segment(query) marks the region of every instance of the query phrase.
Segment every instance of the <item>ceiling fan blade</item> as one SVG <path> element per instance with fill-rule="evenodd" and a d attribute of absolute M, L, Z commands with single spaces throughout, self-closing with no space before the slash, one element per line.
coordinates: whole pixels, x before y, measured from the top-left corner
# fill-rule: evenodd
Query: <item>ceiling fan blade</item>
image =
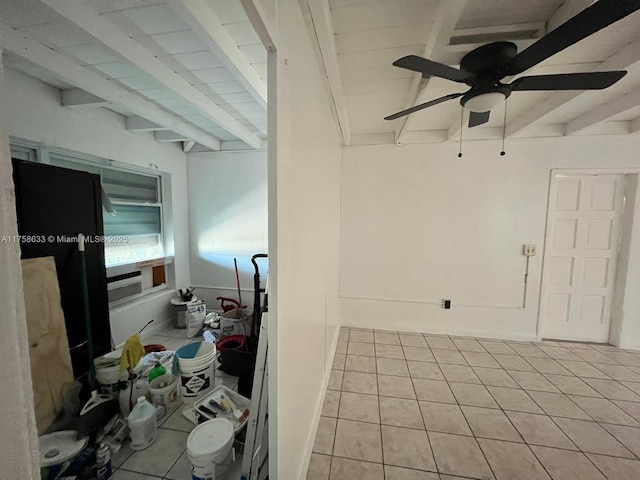
<path fill-rule="evenodd" d="M 477 112 L 471 111 L 470 113 L 468 127 L 471 128 L 488 122 L 490 117 L 490 111 L 482 112 Z"/>
<path fill-rule="evenodd" d="M 464 94 L 462 93 L 456 93 L 454 94 L 450 94 L 410 108 L 396 113 L 392 115 L 388 116 L 383 119 L 387 120 L 393 120 L 424 109 L 444 102 L 461 96 Z"/>
<path fill-rule="evenodd" d="M 457 82 L 464 83 L 473 77 L 466 72 L 414 55 L 409 55 L 396 60 L 392 65 L 399 67 L 418 72 L 425 76 L 435 76 Z"/>
<path fill-rule="evenodd" d="M 595 72 L 564 74 L 529 76 L 519 78 L 510 84 L 511 90 L 516 91 L 555 90 L 594 90 L 607 88 L 621 79 L 628 72 L 624 71 L 610 71 L 606 72 Z"/>
<path fill-rule="evenodd" d="M 599 0 L 575 16 L 546 35 L 511 59 L 500 69 L 505 76 L 521 73 L 557 53 L 634 12 L 640 8 L 640 0 Z"/>

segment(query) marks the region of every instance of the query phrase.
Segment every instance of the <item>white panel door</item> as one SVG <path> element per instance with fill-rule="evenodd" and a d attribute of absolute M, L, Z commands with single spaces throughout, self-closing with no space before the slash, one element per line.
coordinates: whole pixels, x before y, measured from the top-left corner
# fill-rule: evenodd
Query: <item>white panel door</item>
<path fill-rule="evenodd" d="M 609 336 L 610 314 L 620 233 L 624 193 L 624 175 L 557 175 L 552 181 L 549 201 L 541 303 L 541 334 L 543 338 L 600 342 L 608 342 Z"/>

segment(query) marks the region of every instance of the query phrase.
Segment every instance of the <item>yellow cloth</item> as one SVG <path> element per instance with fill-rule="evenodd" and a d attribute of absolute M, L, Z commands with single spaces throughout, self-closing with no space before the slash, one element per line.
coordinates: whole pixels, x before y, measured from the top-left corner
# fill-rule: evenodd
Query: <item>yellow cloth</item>
<path fill-rule="evenodd" d="M 120 371 L 131 370 L 135 367 L 140 360 L 145 354 L 144 348 L 141 342 L 140 334 L 138 333 L 128 338 L 123 348 L 120 363 Z"/>

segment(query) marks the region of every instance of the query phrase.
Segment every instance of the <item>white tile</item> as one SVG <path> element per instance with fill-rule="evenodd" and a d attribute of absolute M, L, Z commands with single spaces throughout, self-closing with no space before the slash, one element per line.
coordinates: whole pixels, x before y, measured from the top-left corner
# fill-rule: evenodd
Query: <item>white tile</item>
<path fill-rule="evenodd" d="M 456 398 L 457 402 L 461 405 L 492 408 L 500 408 L 488 391 L 485 386 L 473 384 L 465 383 L 449 382 L 449 386 Z"/>
<path fill-rule="evenodd" d="M 474 435 L 479 438 L 486 438 L 518 442 L 522 442 L 522 438 L 502 410 L 467 406 L 462 406 L 461 408 Z"/>
<path fill-rule="evenodd" d="M 425 425 L 428 431 L 447 433 L 462 435 L 472 435 L 471 431 L 458 405 L 420 401 L 419 403 Z"/>
<path fill-rule="evenodd" d="M 418 400 L 437 402 L 444 403 L 456 404 L 457 402 L 447 382 L 446 381 L 417 378 L 413 378 L 412 380 L 416 395 Z"/>
<path fill-rule="evenodd" d="M 383 455 L 385 464 L 417 469 L 435 471 L 436 467 L 428 439 L 427 434 L 424 430 L 419 430 L 383 425 L 382 430 Z"/>
<path fill-rule="evenodd" d="M 137 472 L 151 475 L 164 476 L 185 451 L 188 434 L 183 432 L 167 430 L 162 428 L 158 430 L 156 438 L 153 444 L 144 450 L 135 452 L 124 462 L 121 468 Z"/>
<path fill-rule="evenodd" d="M 331 462 L 330 480 L 384 480 L 384 472 L 382 464 L 349 459 L 346 458 L 334 457 Z"/>
<path fill-rule="evenodd" d="M 478 442 L 490 465 L 498 480 L 511 480 L 515 479 L 538 480 L 551 480 L 545 470 L 531 451 L 528 446 L 516 443 L 484 439 L 479 439 Z"/>
<path fill-rule="evenodd" d="M 306 480 L 329 480 L 330 470 L 332 459 L 333 458 L 329 456 L 312 453 L 307 473 Z M 182 478 L 189 478 L 187 476 Z"/>
<path fill-rule="evenodd" d="M 600 470 L 604 473 L 608 480 L 629 480 L 633 478 L 637 478 L 640 471 L 640 461 L 609 457 L 601 455 L 588 454 L 587 456 L 591 459 Z"/>
<path fill-rule="evenodd" d="M 505 412 L 526 443 L 533 445 L 538 445 L 573 450 L 577 447 L 548 416 L 518 412 Z"/>
<path fill-rule="evenodd" d="M 378 463 L 382 463 L 382 449 L 380 425 L 369 423 L 358 422 L 340 419 L 337 424 L 336 435 L 334 447 L 335 456 Z"/>
<path fill-rule="evenodd" d="M 378 385 L 378 391 L 380 396 L 384 396 L 402 398 L 415 399 L 416 395 L 411 378 L 405 377 L 382 375 L 377 375 Z"/>
<path fill-rule="evenodd" d="M 481 451 L 475 438 L 441 433 L 429 432 L 429 438 L 438 470 L 442 474 L 446 474 L 457 475 L 476 479 L 489 480 L 493 480 L 494 477 Z"/>
<path fill-rule="evenodd" d="M 369 395 L 347 392 L 343 392 L 341 395 L 338 417 L 342 419 L 352 420 L 365 422 L 380 423 L 380 418 L 379 397 L 376 395 Z"/>
<path fill-rule="evenodd" d="M 554 418 L 553 420 L 578 447 L 583 452 L 595 453 L 630 458 L 634 458 L 633 454 L 597 423 L 588 421 L 563 418 Z"/>
<path fill-rule="evenodd" d="M 425 428 L 418 402 L 415 400 L 386 397 L 379 397 L 380 409 L 380 420 L 381 424 L 401 427 L 421 429 Z"/>
<path fill-rule="evenodd" d="M 553 448 L 537 446 L 531 446 L 531 449 L 541 463 L 554 480 L 573 480 L 577 479 L 584 480 L 606 480 L 604 476 L 594 466 L 583 453 Z"/>

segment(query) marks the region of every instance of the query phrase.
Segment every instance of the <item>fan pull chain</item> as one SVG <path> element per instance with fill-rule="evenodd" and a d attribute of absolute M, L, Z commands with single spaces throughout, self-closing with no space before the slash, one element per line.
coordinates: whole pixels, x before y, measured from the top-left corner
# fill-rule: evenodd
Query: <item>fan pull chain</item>
<path fill-rule="evenodd" d="M 464 116 L 464 106 L 461 106 L 460 128 L 459 143 L 459 149 L 458 158 L 460 158 L 463 156 L 462 151 L 462 135 Z"/>
<path fill-rule="evenodd" d="M 500 153 L 501 157 L 506 155 L 505 148 L 506 125 L 507 119 L 507 110 L 508 100 L 509 99 L 505 98 L 505 102 L 504 115 L 503 122 L 502 143 L 502 149 Z"/>

